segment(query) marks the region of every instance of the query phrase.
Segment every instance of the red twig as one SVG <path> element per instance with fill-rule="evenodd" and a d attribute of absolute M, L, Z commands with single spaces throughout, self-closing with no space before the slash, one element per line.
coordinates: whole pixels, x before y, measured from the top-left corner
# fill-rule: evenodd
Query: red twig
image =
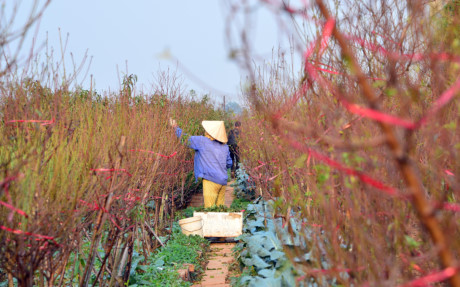
<path fill-rule="evenodd" d="M 458 77 L 455 83 L 447 90 L 443 92 L 439 98 L 435 101 L 431 107 L 425 114 L 417 123 L 417 127 L 419 127 L 423 125 L 427 122 L 430 117 L 437 113 L 440 109 L 446 105 L 457 95 L 460 90 L 460 77 Z"/>
<path fill-rule="evenodd" d="M 459 270 L 459 268 L 449 267 L 441 271 L 432 273 L 423 277 L 417 279 L 403 285 L 400 285 L 400 287 L 419 287 L 431 285 L 431 284 L 444 281 L 450 278 L 456 274 Z"/>
<path fill-rule="evenodd" d="M 36 237 L 38 241 L 39 240 L 49 240 L 55 244 L 55 245 L 59 246 L 61 245 L 56 242 L 54 237 L 37 234 L 29 232 L 25 232 L 21 230 L 9 228 L 4 226 L 0 226 L 0 229 L 4 230 L 11 233 L 20 235 L 21 234 L 28 235 L 26 236 Z"/>
<path fill-rule="evenodd" d="M 11 120 L 6 122 L 5 124 L 18 123 L 41 123 L 41 125 L 49 125 L 55 123 L 55 118 L 51 119 L 53 120 Z"/>
<path fill-rule="evenodd" d="M 2 201 L 0 201 L 0 204 L 4 206 L 21 215 L 27 218 L 28 218 L 28 217 L 27 213 L 22 210 L 17 208 L 12 205 Z"/>

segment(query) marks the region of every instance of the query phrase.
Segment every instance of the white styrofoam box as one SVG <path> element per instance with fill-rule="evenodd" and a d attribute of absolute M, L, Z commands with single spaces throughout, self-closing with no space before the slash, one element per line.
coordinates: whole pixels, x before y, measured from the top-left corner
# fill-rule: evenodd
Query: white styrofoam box
<path fill-rule="evenodd" d="M 243 212 L 194 212 L 194 216 L 201 216 L 203 219 L 203 237 L 236 237 L 242 234 L 243 218 Z"/>

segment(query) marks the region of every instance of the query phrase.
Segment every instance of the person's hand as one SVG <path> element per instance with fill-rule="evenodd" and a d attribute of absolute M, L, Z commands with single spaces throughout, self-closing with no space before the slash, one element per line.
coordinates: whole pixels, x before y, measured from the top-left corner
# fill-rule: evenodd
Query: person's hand
<path fill-rule="evenodd" d="M 169 120 L 169 124 L 172 128 L 176 128 L 177 126 L 177 124 L 175 120 L 171 118 Z"/>

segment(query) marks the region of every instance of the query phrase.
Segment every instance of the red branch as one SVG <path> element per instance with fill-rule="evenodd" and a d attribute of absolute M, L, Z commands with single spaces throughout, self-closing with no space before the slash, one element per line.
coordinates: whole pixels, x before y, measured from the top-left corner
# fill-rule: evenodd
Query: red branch
<path fill-rule="evenodd" d="M 402 46 L 401 44 L 396 42 L 393 40 L 389 38 L 374 31 L 372 31 L 372 33 L 381 37 L 384 39 L 389 41 L 401 47 Z"/>
<path fill-rule="evenodd" d="M 7 202 L 0 201 L 0 204 L 4 206 L 21 215 L 27 218 L 28 218 L 28 217 L 27 213 L 22 210 L 15 207 L 10 204 L 6 203 Z"/>
<path fill-rule="evenodd" d="M 329 40 L 335 25 L 335 19 L 333 18 L 329 18 L 331 19 L 328 19 L 324 26 L 321 40 L 321 44 L 319 54 L 319 56 L 320 58 L 325 51 L 328 46 L 328 42 Z"/>
<path fill-rule="evenodd" d="M 371 109 L 361 107 L 357 105 L 349 103 L 338 94 L 314 69 L 334 74 L 342 74 L 336 71 L 329 70 L 314 66 L 309 61 L 314 50 L 316 41 L 312 41 L 309 47 L 304 53 L 305 67 L 305 71 L 323 86 L 329 89 L 334 94 L 339 97 L 339 99 L 344 105 L 346 109 L 352 113 L 356 114 L 381 122 L 403 127 L 411 130 L 419 128 L 427 122 L 428 118 L 436 114 L 439 110 L 450 102 L 460 90 L 460 76 L 455 83 L 440 96 L 422 118 L 416 122 L 397 117 L 392 115 Z M 434 59 L 432 60 L 453 61 L 460 62 L 460 58 L 446 53 L 433 53 L 428 55 L 419 53 L 409 54 L 404 54 L 390 53 L 381 46 L 370 43 L 362 39 L 355 37 L 348 37 L 348 39 L 353 41 L 370 50 L 375 52 L 379 52 L 386 56 L 415 60 Z M 321 39 L 321 46 L 319 55 L 321 55 L 327 47 L 328 41 L 334 27 L 335 21 L 332 17 L 325 23 Z M 303 93 L 306 86 L 305 83 L 302 87 Z M 375 80 L 384 80 L 379 78 L 375 78 Z"/>
<path fill-rule="evenodd" d="M 37 234 L 29 232 L 25 232 L 21 230 L 16 229 L 12 229 L 4 226 L 0 226 L 0 229 L 4 230 L 11 233 L 20 235 L 21 234 L 28 235 L 26 236 L 36 237 L 38 241 L 39 240 L 48 240 L 52 241 L 55 245 L 59 246 L 61 245 L 56 242 L 54 237 Z"/>
<path fill-rule="evenodd" d="M 19 177 L 23 175 L 21 174 L 18 175 L 7 177 L 1 182 L 0 183 L 0 188 L 5 186 L 10 183 L 10 182 L 15 180 L 19 178 Z"/>
<path fill-rule="evenodd" d="M 450 203 L 446 202 L 441 205 L 441 207 L 442 209 L 447 210 L 458 212 L 460 212 L 460 205 L 455 203 Z"/>
<path fill-rule="evenodd" d="M 385 113 L 373 109 L 361 107 L 358 105 L 348 103 L 346 100 L 342 99 L 341 100 L 342 103 L 349 112 L 368 118 L 381 122 L 383 122 L 398 126 L 404 127 L 408 129 L 415 129 L 417 125 L 411 121 Z"/>
<path fill-rule="evenodd" d="M 390 52 L 384 48 L 380 45 L 376 45 L 369 42 L 360 38 L 353 36 L 345 36 L 346 39 L 356 43 L 362 47 L 367 49 L 373 52 L 377 52 L 390 59 L 406 61 L 408 60 L 415 61 L 431 60 L 440 61 L 447 61 L 460 62 L 460 57 L 452 54 L 444 53 L 446 52 L 423 54 L 424 53 L 403 54 L 395 52 Z"/>
<path fill-rule="evenodd" d="M 423 277 L 412 281 L 403 285 L 400 285 L 400 287 L 420 287 L 430 285 L 433 283 L 435 283 L 443 281 L 455 275 L 459 270 L 459 268 L 449 267 L 439 272 L 435 272 Z"/>
<path fill-rule="evenodd" d="M 442 93 L 440 97 L 436 100 L 428 111 L 417 123 L 417 127 L 424 125 L 427 121 L 429 117 L 433 116 L 435 114 L 443 107 L 451 101 L 460 90 L 460 77 L 458 77 L 456 82 L 447 90 Z"/>
<path fill-rule="evenodd" d="M 49 125 L 55 123 L 55 118 L 51 119 L 53 120 L 11 120 L 6 122 L 5 124 L 18 123 L 41 123 L 41 125 Z"/>

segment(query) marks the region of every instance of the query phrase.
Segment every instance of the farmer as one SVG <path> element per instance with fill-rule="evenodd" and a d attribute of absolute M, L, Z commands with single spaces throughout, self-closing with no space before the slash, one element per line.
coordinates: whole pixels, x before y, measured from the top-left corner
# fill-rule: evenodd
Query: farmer
<path fill-rule="evenodd" d="M 191 136 L 188 140 L 188 146 L 196 151 L 194 159 L 194 170 L 196 181 L 199 177 L 203 179 L 203 187 L 204 207 L 207 208 L 216 205 L 224 205 L 225 188 L 227 184 L 227 169 L 232 166 L 232 161 L 229 152 L 228 141 L 223 121 L 202 121 L 202 125 L 205 131 L 205 136 Z M 175 120 L 171 119 L 170 124 L 175 130 L 176 135 L 179 139 L 182 135 L 182 131 L 177 125 Z"/>
<path fill-rule="evenodd" d="M 240 131 L 241 123 L 240 121 L 236 121 L 234 125 L 234 129 L 230 130 L 228 137 L 228 142 L 230 153 L 230 154 L 232 161 L 231 174 L 234 179 L 235 176 L 235 172 L 239 167 L 239 151 L 238 142 L 240 135 Z"/>

